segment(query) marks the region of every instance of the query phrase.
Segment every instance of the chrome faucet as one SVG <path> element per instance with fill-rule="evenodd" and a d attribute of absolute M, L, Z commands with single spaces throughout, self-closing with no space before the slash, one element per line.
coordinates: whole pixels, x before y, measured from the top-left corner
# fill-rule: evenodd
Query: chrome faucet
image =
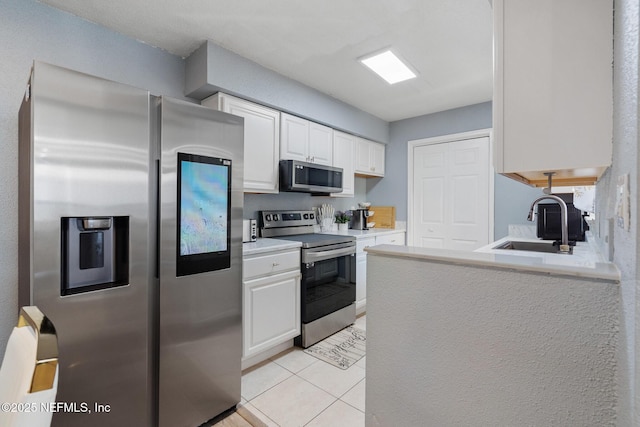
<path fill-rule="evenodd" d="M 567 206 L 565 202 L 559 197 L 554 195 L 546 195 L 540 197 L 533 201 L 527 219 L 529 221 L 533 221 L 535 215 L 534 210 L 537 204 L 541 201 L 545 199 L 550 199 L 556 201 L 560 205 L 561 211 L 561 238 L 562 238 L 559 250 L 562 253 L 571 253 L 571 248 L 569 244 L 568 237 L 568 215 Z"/>

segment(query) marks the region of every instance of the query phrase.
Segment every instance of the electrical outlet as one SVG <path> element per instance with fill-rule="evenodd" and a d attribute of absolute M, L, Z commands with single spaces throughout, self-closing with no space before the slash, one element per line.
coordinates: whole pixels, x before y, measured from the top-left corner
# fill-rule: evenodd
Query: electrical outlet
<path fill-rule="evenodd" d="M 607 234 L 606 243 L 607 253 L 606 253 L 608 261 L 612 262 L 614 257 L 614 227 L 615 227 L 613 218 L 609 218 L 607 221 Z"/>
<path fill-rule="evenodd" d="M 627 231 L 629 230 L 630 224 L 630 203 L 629 180 L 629 173 L 618 177 L 616 191 L 616 208 L 615 213 L 617 226 Z"/>

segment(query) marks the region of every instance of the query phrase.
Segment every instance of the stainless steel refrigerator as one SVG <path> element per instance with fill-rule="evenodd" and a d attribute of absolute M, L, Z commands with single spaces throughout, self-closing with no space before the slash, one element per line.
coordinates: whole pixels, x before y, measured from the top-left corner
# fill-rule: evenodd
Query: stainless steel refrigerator
<path fill-rule="evenodd" d="M 197 426 L 233 407 L 240 401 L 243 168 L 243 119 L 180 100 L 153 96 L 147 91 L 44 63 L 34 63 L 20 111 L 19 172 L 19 305 L 37 305 L 53 321 L 59 337 L 59 383 L 57 401 L 66 403 L 53 417 L 53 426 Z"/>

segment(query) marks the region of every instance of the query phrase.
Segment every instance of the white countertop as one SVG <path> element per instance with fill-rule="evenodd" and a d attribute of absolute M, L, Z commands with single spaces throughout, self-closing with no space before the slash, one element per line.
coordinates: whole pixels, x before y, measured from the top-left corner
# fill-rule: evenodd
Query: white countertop
<path fill-rule="evenodd" d="M 300 242 L 270 238 L 259 238 L 254 242 L 243 243 L 243 255 L 250 255 L 281 250 L 300 248 L 303 244 Z"/>
<path fill-rule="evenodd" d="M 572 255 L 523 251 L 491 249 L 508 240 L 529 241 L 539 241 L 541 240 L 517 236 L 519 237 L 506 237 L 474 251 L 466 251 L 387 245 L 374 246 L 364 250 L 370 254 L 394 256 L 493 268 L 503 268 L 520 270 L 524 272 L 543 273 L 552 275 L 582 277 L 619 283 L 620 279 L 620 273 L 616 265 L 605 260 L 599 251 L 596 244 L 591 242 L 577 242 Z"/>
<path fill-rule="evenodd" d="M 243 243 L 243 255 L 250 255 L 274 251 L 296 248 L 300 248 L 302 244 L 299 242 L 274 238 L 258 238 L 256 242 L 251 242 Z M 404 229 L 384 229 L 354 230 L 350 229 L 346 231 L 332 231 L 324 232 L 321 234 L 347 235 L 357 238 L 373 237 L 407 231 Z"/>

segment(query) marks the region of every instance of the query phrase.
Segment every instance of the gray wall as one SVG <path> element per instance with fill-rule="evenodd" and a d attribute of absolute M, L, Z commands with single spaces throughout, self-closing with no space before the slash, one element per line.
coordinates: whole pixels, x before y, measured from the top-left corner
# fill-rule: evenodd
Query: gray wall
<path fill-rule="evenodd" d="M 637 398 L 637 393 L 640 388 L 640 379 L 637 374 L 640 351 L 640 313 L 637 308 L 640 277 L 638 266 L 640 259 L 640 234 L 638 218 L 640 203 L 638 198 L 639 133 L 638 125 L 639 115 L 638 101 L 639 87 L 638 83 L 639 71 L 639 6 L 637 0 L 615 0 L 614 66 L 613 155 L 612 165 L 597 184 L 596 215 L 597 226 L 596 231 L 602 238 L 612 240 L 614 248 L 613 260 L 620 269 L 622 278 L 620 289 L 622 302 L 618 364 L 618 396 L 618 426 L 640 425 L 640 402 Z M 615 225 L 616 209 L 616 191 L 618 177 L 626 174 L 630 175 L 630 208 L 631 218 L 629 230 Z M 609 222 L 613 222 L 613 234 L 609 233 Z"/>
<path fill-rule="evenodd" d="M 17 239 L 18 210 L 17 203 L 18 111 L 33 59 L 43 61 L 143 88 L 157 95 L 166 95 L 184 99 L 185 63 L 183 59 L 32 0 L 0 0 L 0 100 L 0 224 L 0 355 L 4 353 L 6 342 L 17 316 Z M 398 220 L 406 220 L 406 144 L 407 140 L 491 127 L 491 107 L 488 103 L 401 121 L 390 124 L 307 87 L 214 46 L 209 45 L 208 50 L 224 57 L 229 62 L 216 64 L 219 75 L 244 74 L 246 80 L 220 84 L 232 93 L 289 111 L 371 139 L 390 143 L 387 152 L 387 174 L 384 180 L 356 178 L 356 195 L 352 198 L 326 198 L 312 197 L 306 194 L 245 195 L 245 217 L 255 217 L 259 209 L 284 209 L 307 208 L 330 202 L 338 209 L 345 210 L 364 200 L 398 207 Z M 497 218 L 496 235 L 506 232 L 506 224 L 515 222 L 523 209 L 508 202 L 517 193 L 528 201 L 528 187 L 509 181 L 496 177 L 496 211 L 505 216 Z M 509 192 L 502 197 L 502 189 L 506 187 Z M 513 212 L 513 219 L 506 212 Z"/>
<path fill-rule="evenodd" d="M 285 192 L 277 194 L 245 194 L 244 203 L 244 219 L 258 219 L 258 211 L 263 210 L 290 210 L 303 209 L 308 210 L 326 203 L 330 204 L 337 210 L 342 211 L 357 208 L 357 203 L 362 202 L 366 200 L 366 185 L 365 178 L 356 178 L 355 185 L 355 197 L 331 197 L 313 196 L 309 194 L 292 192 L 290 193 Z"/>
<path fill-rule="evenodd" d="M 407 141 L 488 128 L 492 128 L 492 104 L 488 102 L 390 123 L 390 140 L 386 152 L 385 179 L 367 179 L 367 199 L 374 204 L 392 205 L 396 207 L 397 220 L 407 221 Z M 495 215 L 494 234 L 496 239 L 507 236 L 509 224 L 531 224 L 525 220 L 532 200 L 542 194 L 539 190 L 496 174 L 495 181 Z"/>
<path fill-rule="evenodd" d="M 0 357 L 4 352 L 6 341 L 17 319 L 18 243 L 17 163 L 18 151 L 18 112 L 33 60 L 43 61 L 146 89 L 156 95 L 164 95 L 194 101 L 184 96 L 185 61 L 181 58 L 32 0 L 0 0 L 0 58 L 0 194 L 2 198 L 0 205 L 0 279 Z M 257 74 L 253 76 L 256 92 L 243 94 L 250 98 L 259 96 L 260 83 L 266 76 L 259 73 L 268 71 L 270 80 L 279 81 L 272 99 L 276 104 L 292 96 L 289 90 L 298 96 L 309 95 L 310 99 L 296 99 L 297 104 L 317 105 L 306 113 L 330 110 L 340 104 L 339 110 L 348 116 L 354 123 L 341 126 L 356 131 L 371 127 L 373 132 L 360 132 L 371 138 L 385 141 L 388 134 L 388 124 L 383 121 L 311 89 L 283 77 L 279 79 L 271 72 L 247 60 L 242 60 Z M 305 194 L 287 194 L 279 197 L 271 195 L 247 195 L 247 217 L 255 217 L 256 211 L 262 208 L 286 209 L 307 208 L 331 201 L 338 209 L 345 209 L 365 199 L 366 184 L 361 178 L 356 181 L 356 198 L 335 199 L 312 197 Z M 232 74 L 234 70 L 223 69 L 221 73 Z"/>
<path fill-rule="evenodd" d="M 11 330 L 17 320 L 18 244 L 18 204 L 17 200 L 18 178 L 18 112 L 33 60 L 43 61 L 118 81 L 149 90 L 154 93 L 183 98 L 184 61 L 180 58 L 138 42 L 63 12 L 53 9 L 31 0 L 0 0 L 0 96 L 0 193 L 2 200 L 0 204 L 0 327 L 0 355 L 4 354 L 5 345 Z"/>
<path fill-rule="evenodd" d="M 384 143 L 388 142 L 389 132 L 388 123 L 372 115 L 273 71 L 210 42 L 206 42 L 186 60 L 186 93 L 195 98 L 202 99 L 218 91 L 229 93 L 261 104 L 324 124 L 331 127 Z"/>

